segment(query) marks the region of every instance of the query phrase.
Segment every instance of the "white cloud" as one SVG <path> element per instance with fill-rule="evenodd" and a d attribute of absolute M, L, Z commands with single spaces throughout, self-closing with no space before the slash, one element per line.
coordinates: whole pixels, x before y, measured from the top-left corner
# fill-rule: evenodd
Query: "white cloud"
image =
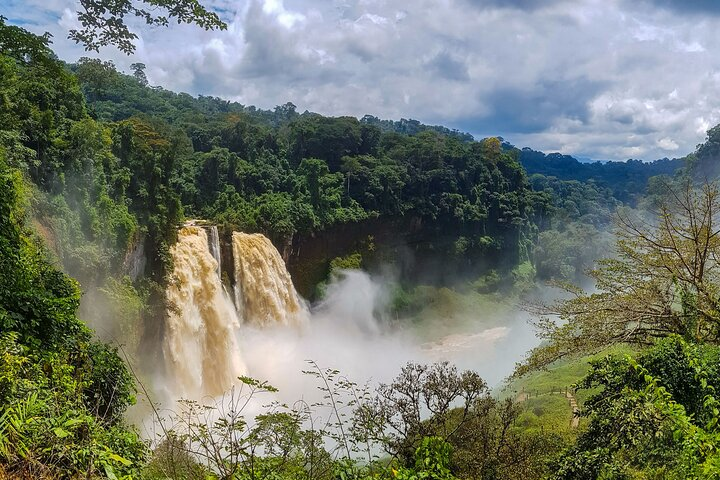
<path fill-rule="evenodd" d="M 125 70 L 135 61 L 146 63 L 150 83 L 195 94 L 216 95 L 265 108 L 291 101 L 300 108 L 331 115 L 362 115 L 367 113 L 386 118 L 415 118 L 428 123 L 441 123 L 479 135 L 500 135 L 517 145 L 607 159 L 654 158 L 690 152 L 704 137 L 705 130 L 720 121 L 717 105 L 720 100 L 720 58 L 713 54 L 720 46 L 720 16 L 656 7 L 651 2 L 536 0 L 418 0 L 398 5 L 386 0 L 212 0 L 206 4 L 216 8 L 230 25 L 226 32 L 209 32 L 187 25 L 150 29 L 136 22 L 132 25 L 141 36 L 136 55 L 130 59 L 111 48 L 100 53 Z M 60 57 L 70 62 L 87 53 L 64 38 L 78 8 L 75 0 L 10 0 L 5 15 L 37 32 L 51 31 Z"/>
<path fill-rule="evenodd" d="M 679 145 L 674 141 L 667 137 L 665 137 L 657 141 L 658 146 L 662 149 L 664 150 L 671 151 L 675 151 L 679 149 Z"/>
<path fill-rule="evenodd" d="M 66 8 L 62 10 L 62 15 L 58 23 L 58 25 L 66 30 L 77 29 L 81 28 L 81 25 L 77 15 L 77 12 L 70 9 L 70 8 Z"/>
<path fill-rule="evenodd" d="M 276 17 L 277 21 L 286 28 L 291 28 L 296 24 L 305 20 L 305 16 L 299 13 L 287 11 L 284 6 L 282 0 L 264 0 L 263 5 L 263 12 Z"/>

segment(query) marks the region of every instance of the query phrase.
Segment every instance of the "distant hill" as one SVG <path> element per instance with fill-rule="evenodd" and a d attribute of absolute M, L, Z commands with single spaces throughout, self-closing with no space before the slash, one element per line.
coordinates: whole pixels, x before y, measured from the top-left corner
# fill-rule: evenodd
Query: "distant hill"
<path fill-rule="evenodd" d="M 548 154 L 525 147 L 519 151 L 519 160 L 529 175 L 538 174 L 555 177 L 562 180 L 576 180 L 584 182 L 592 181 L 603 187 L 611 189 L 615 198 L 624 202 L 633 202 L 638 196 L 643 194 L 649 178 L 658 175 L 674 175 L 677 170 L 685 166 L 685 158 L 669 159 L 665 158 L 649 162 L 631 159 L 624 162 L 616 161 L 585 163 L 572 156 L 555 153 Z"/>
<path fill-rule="evenodd" d="M 602 163 L 606 163 L 611 161 L 612 160 L 595 159 L 588 157 L 575 156 L 574 158 L 576 158 L 579 162 L 584 163 L 598 163 L 596 162 Z"/>
<path fill-rule="evenodd" d="M 380 119 L 371 115 L 365 115 L 360 121 L 365 124 L 376 126 L 383 132 L 392 132 L 410 135 L 414 135 L 424 131 L 433 131 L 443 135 L 456 138 L 464 142 L 470 142 L 475 139 L 471 134 L 454 129 L 450 129 L 446 127 L 437 125 L 427 125 L 413 119 L 407 119 L 403 118 L 398 121 Z"/>

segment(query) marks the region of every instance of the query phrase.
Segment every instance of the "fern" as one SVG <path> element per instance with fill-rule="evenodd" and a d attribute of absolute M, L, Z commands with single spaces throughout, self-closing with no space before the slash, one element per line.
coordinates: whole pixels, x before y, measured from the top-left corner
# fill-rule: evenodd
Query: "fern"
<path fill-rule="evenodd" d="M 0 456 L 7 461 L 12 461 L 16 456 L 25 459 L 31 451 L 28 445 L 29 440 L 26 434 L 28 426 L 37 421 L 37 412 L 42 407 L 42 402 L 38 400 L 38 392 L 32 392 L 26 400 L 14 405 L 9 405 L 0 417 Z"/>

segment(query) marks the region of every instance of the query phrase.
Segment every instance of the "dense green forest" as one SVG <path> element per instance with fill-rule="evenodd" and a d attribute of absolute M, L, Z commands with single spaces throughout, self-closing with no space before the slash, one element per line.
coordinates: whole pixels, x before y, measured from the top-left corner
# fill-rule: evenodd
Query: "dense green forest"
<path fill-rule="evenodd" d="M 494 270 L 509 271 L 520 262 L 532 262 L 542 278 L 578 279 L 591 264 L 591 256 L 608 244 L 603 234 L 611 222 L 614 209 L 622 203 L 634 206 L 652 176 L 673 173 L 683 165 L 682 161 L 620 162 L 586 165 L 575 162 L 559 174 L 551 155 L 539 174 L 530 166 L 528 149 L 519 150 L 492 138 L 476 142 L 470 135 L 440 127 L 429 127 L 412 120 L 382 121 L 371 116 L 330 118 L 307 112 L 300 114 L 291 103 L 266 111 L 210 97 L 195 98 L 148 86 L 140 66 L 132 76 L 119 73 L 110 62 L 83 59 L 72 67 L 87 98 L 89 115 L 102 122 L 145 122 L 179 142 L 171 186 L 179 195 L 185 216 L 206 218 L 226 227 L 266 233 L 282 251 L 302 292 L 312 295 L 314 286 L 326 277 L 332 259 L 360 252 L 368 269 L 394 259 L 405 276 L 444 283 L 471 278 Z M 579 244 L 565 249 L 571 255 L 547 258 L 551 244 L 558 248 L 558 237 L 568 238 L 567 229 L 578 231 Z M 540 234 L 540 247 L 532 251 Z M 304 259 L 292 254 L 302 250 Z"/>
<path fill-rule="evenodd" d="M 547 154 L 526 147 L 521 150 L 519 159 L 528 174 L 540 174 L 557 178 L 561 180 L 575 180 L 583 182 L 596 184 L 600 187 L 610 189 L 614 197 L 626 203 L 635 204 L 643 195 L 648 181 L 651 177 L 663 175 L 672 175 L 685 165 L 685 159 L 660 159 L 650 163 L 631 159 L 624 162 L 602 162 L 584 163 L 579 161 L 571 156 L 557 153 Z"/>
<path fill-rule="evenodd" d="M 177 193 L 185 215 L 204 218 L 233 229 L 264 232 L 290 257 L 293 251 L 306 250 L 314 234 L 354 224 L 353 238 L 381 237 L 388 228 L 405 240 L 385 245 L 376 243 L 376 257 L 386 258 L 385 250 L 412 242 L 417 259 L 458 259 L 447 265 L 447 273 L 473 267 L 477 273 L 486 265 L 463 265 L 495 251 L 509 265 L 527 260 L 536 213 L 548 207 L 548 198 L 533 193 L 514 152 L 506 152 L 495 138 L 478 142 L 446 129 L 425 127 L 417 122 L 382 122 L 374 118 L 326 117 L 308 112 L 299 114 L 291 103 L 269 112 L 209 97 L 196 98 L 146 86 L 142 77 L 119 74 L 109 62 L 83 59 L 72 68 L 88 101 L 88 113 L 98 121 L 148 128 L 175 142 L 174 163 L 170 170 L 169 186 Z M 326 273 L 332 257 L 313 261 L 321 265 L 320 272 L 299 284 L 318 283 Z M 359 248 L 356 241 L 341 242 L 335 256 L 342 256 Z M 407 232 L 390 223 L 404 219 Z"/>
<path fill-rule="evenodd" d="M 468 134 L 411 120 L 394 121 L 300 113 L 289 103 L 267 111 L 211 97 L 192 97 L 148 85 L 141 64 L 128 76 L 106 61 L 84 58 L 70 66 L 57 60 L 46 39 L 0 21 L 0 478 L 447 479 L 719 478 L 720 470 L 718 342 L 720 338 L 717 218 L 720 196 L 714 183 L 697 184 L 716 175 L 720 129 L 716 126 L 696 152 L 681 160 L 582 164 L 569 157 L 516 149 L 493 137 L 477 141 Z M 187 402 L 153 450 L 124 416 L 143 388 L 116 348 L 101 342 L 78 317 L 103 316 L 113 330 L 101 337 L 130 339 L 131 354 L 155 358 L 159 353 L 140 348 L 161 334 L 167 309 L 164 291 L 172 267 L 169 252 L 179 226 L 186 218 L 204 218 L 224 229 L 266 233 L 283 254 L 299 287 L 312 296 L 334 268 L 361 266 L 369 271 L 394 262 L 407 298 L 422 298 L 421 284 L 511 295 L 550 280 L 564 285 L 571 294 L 555 303 L 533 305 L 544 341 L 517 372 L 552 379 L 553 369 L 568 368 L 574 372 L 542 398 L 511 390 L 502 399 L 477 374 L 442 363 L 429 366 L 408 364 L 391 382 L 371 388 L 358 386 L 338 373 L 312 365 L 308 372 L 326 398 L 322 405 L 275 406 L 252 419 L 243 417 L 244 400 L 274 392 L 270 384 L 242 377 L 242 389 L 214 407 Z M 562 397 L 559 417 L 550 412 L 559 392 L 581 401 L 579 429 L 562 419 L 572 414 Z M 81 292 L 112 308 L 80 310 Z M 569 284 L 590 282 L 597 288 L 591 294 Z M 328 417 L 323 428 L 313 427 L 320 412 Z M 653 221 L 645 218 L 652 209 L 661 212 Z M 406 301 L 397 313 L 414 311 Z M 596 354 L 589 364 L 577 355 Z M 138 251 L 148 261 L 138 267 Z M 564 323 L 545 320 L 557 314 Z M 616 350 L 630 344 L 630 354 Z"/>

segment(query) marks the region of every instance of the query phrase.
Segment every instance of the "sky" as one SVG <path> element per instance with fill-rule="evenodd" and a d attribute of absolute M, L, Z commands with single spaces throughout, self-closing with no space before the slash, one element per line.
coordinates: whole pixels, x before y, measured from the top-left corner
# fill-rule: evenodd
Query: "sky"
<path fill-rule="evenodd" d="M 605 160 L 673 158 L 688 154 L 705 139 L 705 131 L 720 122 L 720 54 L 720 2 L 713 0 L 417 0 L 405 2 L 386 0 L 200 0 L 228 23 L 228 30 L 207 32 L 195 26 L 179 25 L 163 28 L 132 23 L 138 37 L 136 53 L 129 57 L 112 48 L 90 53 L 66 38 L 68 30 L 77 25 L 78 0 L 0 0 L 0 14 L 33 32 L 53 34 L 53 47 L 61 59 L 72 62 L 84 55 L 113 60 L 120 70 L 130 73 L 130 63 L 144 62 L 150 84 L 188 93 L 216 96 L 267 109 L 292 101 L 300 112 L 307 110 L 331 116 L 368 114 L 387 119 L 411 118 L 472 133 L 477 138 L 500 136 L 516 146 Z"/>

